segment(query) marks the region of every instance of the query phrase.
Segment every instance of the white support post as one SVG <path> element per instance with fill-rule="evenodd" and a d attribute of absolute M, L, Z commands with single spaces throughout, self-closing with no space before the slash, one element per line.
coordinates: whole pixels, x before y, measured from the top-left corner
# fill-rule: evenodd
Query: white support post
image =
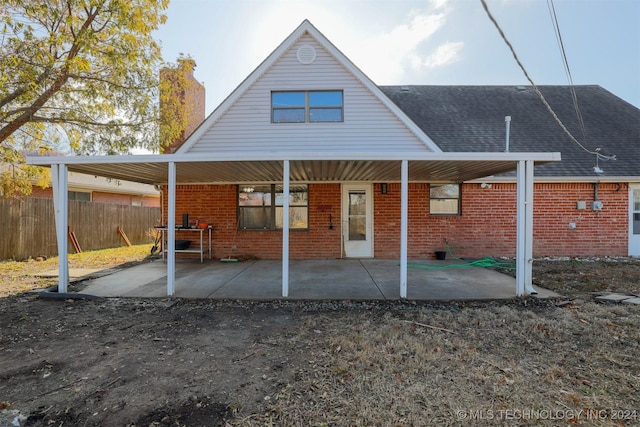
<path fill-rule="evenodd" d="M 516 191 L 516 247 L 516 296 L 523 296 L 525 291 L 525 271 L 526 257 L 525 253 L 526 241 L 526 227 L 525 202 L 526 204 L 525 191 L 526 178 L 525 169 L 525 161 L 518 161 L 516 176 Z"/>
<path fill-rule="evenodd" d="M 400 242 L 401 246 L 400 251 L 400 298 L 407 298 L 407 280 L 407 256 L 408 252 L 407 248 L 408 242 L 408 160 L 402 160 L 401 167 L 401 229 Z"/>
<path fill-rule="evenodd" d="M 176 201 L 176 166 L 175 162 L 168 162 L 168 187 L 167 222 L 167 291 L 167 296 L 173 296 L 175 293 L 175 267 L 176 263 L 175 252 L 175 223 Z"/>
<path fill-rule="evenodd" d="M 524 255 L 525 261 L 524 280 L 525 290 L 527 294 L 537 294 L 537 291 L 533 288 L 532 283 L 533 251 L 533 223 L 534 201 L 534 161 L 528 160 L 525 163 L 525 197 L 526 201 L 525 208 L 525 222 L 526 222 Z"/>
<path fill-rule="evenodd" d="M 289 212 L 290 174 L 290 164 L 289 160 L 284 160 L 283 165 L 283 210 L 282 251 L 282 297 L 288 297 L 289 289 Z"/>
<path fill-rule="evenodd" d="M 56 230 L 58 253 L 59 272 L 58 283 L 58 293 L 66 293 L 69 281 L 68 248 L 68 183 L 67 166 L 64 164 L 53 164 L 51 167 L 53 191 L 54 215 Z"/>

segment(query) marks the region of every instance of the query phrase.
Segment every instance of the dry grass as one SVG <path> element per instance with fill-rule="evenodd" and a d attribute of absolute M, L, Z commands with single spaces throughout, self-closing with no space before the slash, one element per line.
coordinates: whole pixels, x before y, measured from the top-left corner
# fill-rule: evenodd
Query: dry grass
<path fill-rule="evenodd" d="M 0 297 L 18 294 L 33 289 L 46 287 L 57 283 L 57 279 L 37 277 L 38 275 L 50 270 L 56 270 L 58 266 L 58 257 L 54 257 L 41 261 L 0 261 Z M 110 268 L 123 264 L 143 260 L 150 252 L 151 244 L 114 248 L 69 255 L 69 268 L 97 268 L 101 269 Z"/>
<path fill-rule="evenodd" d="M 627 258 L 601 258 L 580 260 L 576 259 L 564 260 L 536 260 L 533 265 L 533 280 L 535 284 L 563 295 L 580 295 L 598 293 L 616 292 L 634 294 L 640 294 L 640 258 L 625 257 Z M 507 273 L 514 275 L 513 271 Z"/>
<path fill-rule="evenodd" d="M 342 425 L 346 426 L 447 425 L 501 425 L 514 416 L 517 424 L 558 425 L 560 416 L 567 418 L 560 424 L 617 425 L 634 425 L 640 418 L 621 424 L 607 417 L 595 423 L 582 411 L 621 410 L 640 410 L 640 368 L 636 358 L 640 348 L 640 310 L 636 307 L 603 305 L 588 303 L 579 307 L 549 308 L 533 311 L 514 306 L 494 306 L 464 309 L 419 310 L 413 313 L 391 312 L 376 314 L 359 312 L 349 316 L 320 315 L 308 318 L 297 334 L 280 343 L 308 353 L 307 365 L 298 369 L 294 381 L 273 395 L 271 412 L 237 421 L 241 425 Z"/>
<path fill-rule="evenodd" d="M 5 325 L 0 346 L 12 367 L 20 355 L 41 365 L 43 357 L 64 354 L 89 355 L 94 348 L 87 343 L 91 333 L 84 329 L 84 339 L 76 340 L 79 327 L 98 328 L 96 354 L 86 364 L 89 368 L 107 368 L 135 363 L 137 373 L 141 366 L 149 370 L 139 378 L 129 377 L 110 403 L 140 395 L 160 401 L 156 425 L 176 425 L 165 422 L 167 402 L 159 389 L 178 402 L 178 397 L 208 390 L 230 414 L 227 426 L 327 426 L 570 425 L 627 426 L 640 425 L 640 306 L 594 303 L 590 282 L 598 283 L 597 290 L 638 293 L 638 262 L 632 261 L 603 265 L 570 261 L 541 263 L 537 279 L 563 291 L 574 302 L 560 307 L 536 299 L 477 303 L 381 303 L 315 302 L 247 303 L 200 301 L 186 301 L 166 307 L 161 300 L 135 300 L 80 303 L 35 302 L 26 297 L 4 298 Z M 0 294 L 18 293 L 27 288 L 43 286 L 31 273 L 57 268 L 57 258 L 42 262 L 0 263 Z M 71 267 L 105 268 L 146 258 L 150 245 L 70 255 Z M 86 402 L 63 390 L 47 398 L 59 400 L 56 407 L 64 416 L 66 405 L 73 405 L 79 425 L 99 409 L 86 410 Z M 198 358 L 198 375 L 180 363 L 166 365 L 164 351 L 176 351 L 171 360 Z M 29 385 L 20 400 L 26 406 L 40 390 Z M 30 368 L 12 382 L 18 385 L 35 379 Z M 149 374 L 158 371 L 154 392 L 149 392 Z M 186 412 L 181 406 L 174 411 L 177 418 Z M 259 406 L 258 410 L 246 408 L 247 401 Z M 227 384 L 236 380 L 241 384 L 235 389 Z M 211 364 L 211 357 L 227 354 Z M 133 400 L 123 407 L 133 411 Z M 612 414 L 627 416 L 617 421 Z M 138 351 L 137 360 L 128 352 Z M 250 400 L 242 394 L 255 393 Z M 58 317 L 62 306 L 66 316 Z M 61 371 L 61 377 L 74 376 Z"/>

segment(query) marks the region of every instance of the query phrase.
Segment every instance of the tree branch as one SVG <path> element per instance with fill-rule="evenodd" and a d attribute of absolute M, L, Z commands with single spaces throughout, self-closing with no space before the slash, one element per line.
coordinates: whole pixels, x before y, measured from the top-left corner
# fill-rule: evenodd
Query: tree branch
<path fill-rule="evenodd" d="M 59 117 L 32 116 L 31 121 L 35 122 L 59 124 L 60 123 L 66 123 L 98 127 L 136 127 L 140 125 L 140 122 L 131 123 L 129 122 L 102 122 L 90 120 L 85 120 L 77 118 Z"/>
<path fill-rule="evenodd" d="M 3 127 L 0 131 L 0 142 L 5 140 L 24 124 L 28 122 L 33 115 L 65 84 L 68 79 L 71 63 L 78 54 L 84 42 L 83 37 L 87 30 L 98 15 L 100 9 L 96 8 L 93 13 L 87 15 L 87 18 L 78 32 L 78 37 L 74 39 L 74 43 L 69 51 L 67 58 L 58 75 L 54 80 L 50 87 L 43 92 L 31 105 L 26 111 L 14 120 Z"/>
<path fill-rule="evenodd" d="M 107 84 L 112 87 L 113 87 L 125 90 L 148 90 L 156 87 L 158 85 L 142 86 L 125 86 L 106 79 L 95 76 L 84 75 L 74 74 L 69 74 L 69 79 L 82 80 L 86 80 L 95 81 Z"/>
<path fill-rule="evenodd" d="M 2 108 L 19 97 L 27 92 L 28 88 L 27 86 L 23 86 L 18 89 L 0 100 L 0 108 Z M 39 85 L 47 78 L 49 77 L 51 72 L 53 68 L 51 66 L 47 66 L 43 72 L 35 79 L 35 84 Z M 32 82 L 26 82 L 26 85 L 28 85 Z"/>

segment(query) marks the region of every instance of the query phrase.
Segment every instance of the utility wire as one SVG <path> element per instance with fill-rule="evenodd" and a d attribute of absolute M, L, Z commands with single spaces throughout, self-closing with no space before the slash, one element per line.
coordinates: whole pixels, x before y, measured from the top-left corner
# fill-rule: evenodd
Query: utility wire
<path fill-rule="evenodd" d="M 549 112 L 562 129 L 569 137 L 574 142 L 582 149 L 588 153 L 596 156 L 596 159 L 611 160 L 616 160 L 616 155 L 606 156 L 596 151 L 591 151 L 578 141 L 571 133 L 562 122 L 542 94 L 537 86 L 529 75 L 526 69 L 518 57 L 512 45 L 507 38 L 505 34 L 489 10 L 485 0 L 480 0 L 486 13 L 498 31 L 502 39 L 506 43 L 518 65 L 521 69 L 525 76 L 532 86 L 534 90 L 541 100 Z"/>
<path fill-rule="evenodd" d="M 547 0 L 547 4 L 556 37 L 562 57 L 565 70 L 570 86 L 574 106 L 576 113 L 582 132 L 585 143 L 587 142 L 586 130 L 583 118 L 579 106 L 576 92 L 572 77 L 561 34 L 553 0 Z"/>

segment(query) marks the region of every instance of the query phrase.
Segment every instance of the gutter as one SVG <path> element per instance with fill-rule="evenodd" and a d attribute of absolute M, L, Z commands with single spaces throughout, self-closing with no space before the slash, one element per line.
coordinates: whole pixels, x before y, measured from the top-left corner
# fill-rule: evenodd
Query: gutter
<path fill-rule="evenodd" d="M 534 182 L 559 183 L 572 183 L 583 182 L 596 183 L 618 183 L 622 182 L 635 183 L 640 183 L 640 176 L 609 176 L 611 177 L 596 176 L 556 177 L 534 177 Z M 484 178 L 465 181 L 465 183 L 516 183 L 516 177 L 487 177 Z"/>

